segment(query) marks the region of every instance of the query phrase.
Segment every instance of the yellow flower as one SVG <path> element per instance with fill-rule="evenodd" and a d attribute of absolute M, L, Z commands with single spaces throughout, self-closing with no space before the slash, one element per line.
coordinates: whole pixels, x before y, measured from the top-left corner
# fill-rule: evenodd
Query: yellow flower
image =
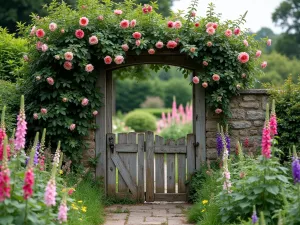
<path fill-rule="evenodd" d="M 63 170 L 59 170 L 59 174 L 63 174 Z"/>
<path fill-rule="evenodd" d="M 84 201 L 81 200 L 79 201 L 78 202 L 78 203 L 82 203 Z"/>
<path fill-rule="evenodd" d="M 87 210 L 87 207 L 84 206 L 80 209 L 84 212 L 88 211 Z"/>
<path fill-rule="evenodd" d="M 207 210 L 203 209 L 201 212 L 205 212 Z"/>
<path fill-rule="evenodd" d="M 82 221 L 82 218 L 79 218 L 80 221 Z"/>
<path fill-rule="evenodd" d="M 75 210 L 78 210 L 78 208 L 76 207 L 71 207 Z"/>
<path fill-rule="evenodd" d="M 208 200 L 203 200 L 202 203 L 204 205 L 208 203 Z"/>

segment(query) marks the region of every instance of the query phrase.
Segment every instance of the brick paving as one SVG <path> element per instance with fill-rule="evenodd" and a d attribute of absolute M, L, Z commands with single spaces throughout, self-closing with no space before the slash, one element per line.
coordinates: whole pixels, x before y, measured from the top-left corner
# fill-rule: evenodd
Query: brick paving
<path fill-rule="evenodd" d="M 106 221 L 104 225 L 193 225 L 188 223 L 185 214 L 190 205 L 186 204 L 161 203 L 159 204 L 152 204 L 130 205 L 116 205 L 105 208 L 106 214 Z"/>

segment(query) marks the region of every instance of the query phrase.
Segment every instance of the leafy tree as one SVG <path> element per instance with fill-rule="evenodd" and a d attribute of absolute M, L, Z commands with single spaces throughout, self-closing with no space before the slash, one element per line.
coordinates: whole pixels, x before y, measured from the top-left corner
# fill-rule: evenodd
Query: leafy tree
<path fill-rule="evenodd" d="M 276 46 L 277 40 L 279 35 L 276 35 L 273 31 L 273 30 L 267 27 L 262 27 L 256 34 L 255 39 L 260 40 L 262 38 L 268 37 L 268 38 L 272 39 L 272 45 L 271 47 L 267 46 L 265 47 L 264 52 L 268 53 L 268 54 L 272 52 L 274 49 L 275 44 Z"/>

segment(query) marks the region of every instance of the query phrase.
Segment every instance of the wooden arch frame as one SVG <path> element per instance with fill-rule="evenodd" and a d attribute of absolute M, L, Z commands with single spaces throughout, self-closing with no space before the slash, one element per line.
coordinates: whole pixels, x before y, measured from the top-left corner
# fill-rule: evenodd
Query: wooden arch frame
<path fill-rule="evenodd" d="M 143 52 L 139 56 L 134 52 L 127 52 L 125 63 L 118 65 L 113 63 L 109 65 L 102 64 L 99 72 L 99 76 L 96 84 L 100 89 L 103 95 L 103 104 L 96 118 L 96 122 L 99 127 L 96 131 L 95 137 L 96 147 L 96 156 L 100 155 L 97 163 L 96 172 L 96 176 L 103 177 L 104 185 L 106 191 L 107 175 L 107 164 L 106 133 L 112 133 L 112 98 L 113 88 L 112 71 L 122 68 L 136 65 L 149 64 L 160 64 L 176 66 L 192 70 L 194 75 L 195 75 L 202 70 L 202 66 L 184 53 L 174 50 L 164 50 L 162 51 L 157 51 L 154 55 L 150 55 L 147 51 Z M 195 136 L 195 160 L 195 169 L 200 169 L 201 164 L 206 161 L 206 126 L 205 89 L 200 85 L 193 85 L 193 132 Z"/>

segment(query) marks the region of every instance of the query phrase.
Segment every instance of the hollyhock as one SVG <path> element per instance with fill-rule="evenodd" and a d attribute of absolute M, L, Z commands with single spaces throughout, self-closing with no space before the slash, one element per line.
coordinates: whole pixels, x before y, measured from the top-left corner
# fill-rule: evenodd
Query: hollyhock
<path fill-rule="evenodd" d="M 230 137 L 228 133 L 226 133 L 225 136 L 226 141 L 226 145 L 228 152 L 229 153 L 230 153 L 231 141 Z"/>
<path fill-rule="evenodd" d="M 50 178 L 50 180 L 48 181 L 44 195 L 44 200 L 45 204 L 49 207 L 51 206 L 55 206 L 56 204 L 56 200 L 55 202 L 56 198 L 55 200 L 57 194 L 56 189 L 56 183 L 54 178 Z"/>
<path fill-rule="evenodd" d="M 155 47 L 159 49 L 163 48 L 164 44 L 162 43 L 164 42 L 158 41 L 155 46 L 157 46 Z"/>
<path fill-rule="evenodd" d="M 57 29 L 57 24 L 53 22 L 49 24 L 49 30 L 53 32 L 54 31 Z"/>
<path fill-rule="evenodd" d="M 247 48 L 249 45 L 247 40 L 243 40 L 243 43 Z"/>
<path fill-rule="evenodd" d="M 222 109 L 218 108 L 215 110 L 216 115 L 217 114 L 218 114 L 222 113 Z"/>
<path fill-rule="evenodd" d="M 73 61 L 73 53 L 71 52 L 66 52 L 64 55 L 65 60 L 71 61 L 72 59 Z"/>
<path fill-rule="evenodd" d="M 38 113 L 34 113 L 33 116 L 33 117 L 36 121 L 38 118 Z"/>
<path fill-rule="evenodd" d="M 81 17 L 79 20 L 79 25 L 83 27 L 86 27 L 88 25 L 89 21 L 89 19 L 85 17 Z"/>
<path fill-rule="evenodd" d="M 63 67 L 67 70 L 71 70 L 72 68 L 72 63 L 69 61 L 65 61 Z"/>
<path fill-rule="evenodd" d="M 225 36 L 230 37 L 232 36 L 232 30 L 228 29 L 225 31 Z"/>
<path fill-rule="evenodd" d="M 75 31 L 75 35 L 78 39 L 82 39 L 84 36 L 84 31 L 80 29 L 78 29 Z"/>
<path fill-rule="evenodd" d="M 94 45 L 98 44 L 98 38 L 94 35 L 89 38 L 89 43 L 90 45 Z"/>
<path fill-rule="evenodd" d="M 168 41 L 167 46 L 167 48 L 172 49 L 173 49 L 177 47 L 177 42 L 173 41 Z"/>
<path fill-rule="evenodd" d="M 72 132 L 76 127 L 76 124 L 71 124 L 69 128 Z"/>
<path fill-rule="evenodd" d="M 39 41 L 36 43 L 36 48 L 37 50 L 41 50 L 42 48 L 43 43 Z"/>
<path fill-rule="evenodd" d="M 220 80 L 220 76 L 218 74 L 214 74 L 212 77 L 213 80 L 215 81 L 219 81 Z"/>
<path fill-rule="evenodd" d="M 120 23 L 120 27 L 124 29 L 128 28 L 129 26 L 129 21 L 124 19 L 124 21 L 123 19 Z"/>
<path fill-rule="evenodd" d="M 54 79 L 52 77 L 48 77 L 47 79 L 47 83 L 50 85 L 54 85 Z"/>
<path fill-rule="evenodd" d="M 240 35 L 240 28 L 235 28 L 234 30 L 234 34 L 237 36 Z"/>
<path fill-rule="evenodd" d="M 151 49 L 148 50 L 148 53 L 151 54 L 155 54 L 155 50 L 151 48 Z"/>
<path fill-rule="evenodd" d="M 43 44 L 41 47 L 41 49 L 44 53 L 45 52 L 48 50 L 48 45 L 47 44 Z"/>
<path fill-rule="evenodd" d="M 244 141 L 244 145 L 247 149 L 249 146 L 249 138 L 247 136 Z"/>
<path fill-rule="evenodd" d="M 203 65 L 206 66 L 208 66 L 208 62 L 207 61 L 203 61 Z"/>
<path fill-rule="evenodd" d="M 293 158 L 292 167 L 292 173 L 295 185 L 296 183 L 300 184 L 300 160 L 296 157 Z"/>
<path fill-rule="evenodd" d="M 137 47 L 138 46 L 139 47 L 141 43 L 141 41 L 139 40 L 136 40 L 135 42 Z"/>
<path fill-rule="evenodd" d="M 190 52 L 194 53 L 196 50 L 196 48 L 195 47 L 191 47 L 190 50 Z"/>
<path fill-rule="evenodd" d="M 81 102 L 82 107 L 83 106 L 87 106 L 89 102 L 90 101 L 86 98 L 83 98 Z"/>
<path fill-rule="evenodd" d="M 194 76 L 193 79 L 192 79 L 194 84 L 198 84 L 199 82 L 199 78 L 196 76 Z"/>
<path fill-rule="evenodd" d="M 112 60 L 113 59 L 109 56 L 106 56 L 104 59 L 105 64 L 111 64 Z"/>
<path fill-rule="evenodd" d="M 32 168 L 28 168 L 25 173 L 24 183 L 23 188 L 23 198 L 26 200 L 32 196 L 33 194 L 34 177 L 34 174 Z"/>
<path fill-rule="evenodd" d="M 103 21 L 104 19 L 105 18 L 101 15 L 100 14 L 97 18 L 98 20 Z"/>
<path fill-rule="evenodd" d="M 43 29 L 40 29 L 36 30 L 36 36 L 39 38 L 43 38 L 45 35 L 45 33 Z"/>
<path fill-rule="evenodd" d="M 182 25 L 181 21 L 175 21 L 173 25 L 173 26 L 175 29 L 179 29 L 183 26 Z"/>
<path fill-rule="evenodd" d="M 207 46 L 210 47 L 214 44 L 210 41 L 208 43 L 207 41 Z"/>
<path fill-rule="evenodd" d="M 33 36 L 35 34 L 36 30 L 36 26 L 33 26 L 30 32 L 30 35 Z"/>
<path fill-rule="evenodd" d="M 122 10 L 117 10 L 119 9 L 115 10 L 114 9 L 114 14 L 117 15 L 121 15 L 123 13 Z"/>
<path fill-rule="evenodd" d="M 262 138 L 262 155 L 267 159 L 271 157 L 271 137 L 269 121 L 269 104 L 267 104 L 266 109 L 266 115 L 265 124 L 263 129 Z"/>
<path fill-rule="evenodd" d="M 125 51 L 125 52 L 129 50 L 129 46 L 127 44 L 124 44 L 120 47 L 122 47 L 123 51 Z"/>
<path fill-rule="evenodd" d="M 94 112 L 92 113 L 94 116 L 98 115 L 98 111 L 94 110 L 96 111 L 92 111 Z"/>
<path fill-rule="evenodd" d="M 208 27 L 206 30 L 206 31 L 209 35 L 213 35 L 215 33 L 215 29 L 212 27 Z"/>
<path fill-rule="evenodd" d="M 25 119 L 26 118 L 25 114 L 24 103 L 24 96 L 21 96 L 21 99 L 20 110 L 19 114 L 17 118 L 17 125 L 16 132 L 15 137 L 16 135 L 15 142 L 15 150 L 20 151 L 18 150 L 24 149 L 25 145 L 25 136 L 27 132 L 27 123 Z"/>
<path fill-rule="evenodd" d="M 130 21 L 130 27 L 134 28 L 136 25 L 136 20 L 134 19 Z"/>
<path fill-rule="evenodd" d="M 257 58 L 261 56 L 262 52 L 263 51 L 257 50 L 256 53 L 256 55 L 255 55 Z"/>
<path fill-rule="evenodd" d="M 192 16 L 190 17 L 195 17 L 196 15 L 196 11 L 192 10 L 194 11 L 191 11 L 190 15 Z"/>
<path fill-rule="evenodd" d="M 37 143 L 36 148 L 36 150 L 34 156 L 33 162 L 35 166 L 38 165 L 39 159 L 39 155 L 40 145 L 41 147 L 40 143 Z"/>
<path fill-rule="evenodd" d="M 272 108 L 270 122 L 270 129 L 271 137 L 273 137 L 278 134 L 277 129 L 277 119 L 275 109 L 275 100 L 273 100 L 272 104 Z"/>
<path fill-rule="evenodd" d="M 85 67 L 85 71 L 88 72 L 92 72 L 94 70 L 94 66 L 91 64 L 87 64 Z"/>
<path fill-rule="evenodd" d="M 61 151 L 60 150 L 60 141 L 58 144 L 57 150 L 56 148 L 55 154 L 53 158 L 53 168 L 55 168 L 59 166 L 60 158 Z"/>
<path fill-rule="evenodd" d="M 142 35 L 141 34 L 140 32 L 135 32 L 132 34 L 133 38 L 138 39 L 140 39 Z"/>
<path fill-rule="evenodd" d="M 261 64 L 261 68 L 263 68 L 263 69 L 267 67 L 267 62 L 265 61 Z"/>
<path fill-rule="evenodd" d="M 10 182 L 10 172 L 9 168 L 3 166 L 3 168 L 1 168 L 0 175 L 0 202 L 3 202 L 6 198 L 10 198 L 10 193 L 11 189 Z"/>
<path fill-rule="evenodd" d="M 43 115 L 47 114 L 47 109 L 45 108 L 41 108 L 41 114 L 45 114 Z"/>
<path fill-rule="evenodd" d="M 271 46 L 272 42 L 271 38 L 270 40 L 269 38 L 267 41 L 267 46 Z"/>
<path fill-rule="evenodd" d="M 203 82 L 202 85 L 203 88 L 207 88 L 208 87 L 208 83 L 207 82 Z"/>
<path fill-rule="evenodd" d="M 198 23 L 197 21 L 194 25 L 196 26 L 194 27 L 199 27 L 200 25 L 199 21 Z"/>
<path fill-rule="evenodd" d="M 239 52 L 238 58 L 239 62 L 243 63 L 247 63 L 249 60 L 249 54 L 245 52 L 241 52 L 240 54 Z"/>
<path fill-rule="evenodd" d="M 206 28 L 213 27 L 213 22 L 209 22 L 206 24 Z"/>
<path fill-rule="evenodd" d="M 24 55 L 23 58 L 24 61 L 27 62 L 29 61 L 29 57 L 26 55 Z"/>
<path fill-rule="evenodd" d="M 58 59 L 59 61 L 60 57 L 59 55 L 55 55 L 54 57 L 57 61 Z"/>
<path fill-rule="evenodd" d="M 68 209 L 66 203 L 66 202 L 67 201 L 63 200 L 59 207 L 58 218 L 58 219 L 60 223 L 67 222 L 67 213 Z"/>
<path fill-rule="evenodd" d="M 177 108 L 176 99 L 174 95 L 173 99 L 172 108 L 172 119 L 178 118 L 177 117 Z"/>
<path fill-rule="evenodd" d="M 119 55 L 115 57 L 114 62 L 117 64 L 122 64 L 124 61 L 124 57 L 120 55 Z"/>
<path fill-rule="evenodd" d="M 151 8 L 153 7 L 147 4 L 146 3 L 142 9 L 143 13 L 145 13 L 146 14 L 151 12 L 153 8 Z"/>

